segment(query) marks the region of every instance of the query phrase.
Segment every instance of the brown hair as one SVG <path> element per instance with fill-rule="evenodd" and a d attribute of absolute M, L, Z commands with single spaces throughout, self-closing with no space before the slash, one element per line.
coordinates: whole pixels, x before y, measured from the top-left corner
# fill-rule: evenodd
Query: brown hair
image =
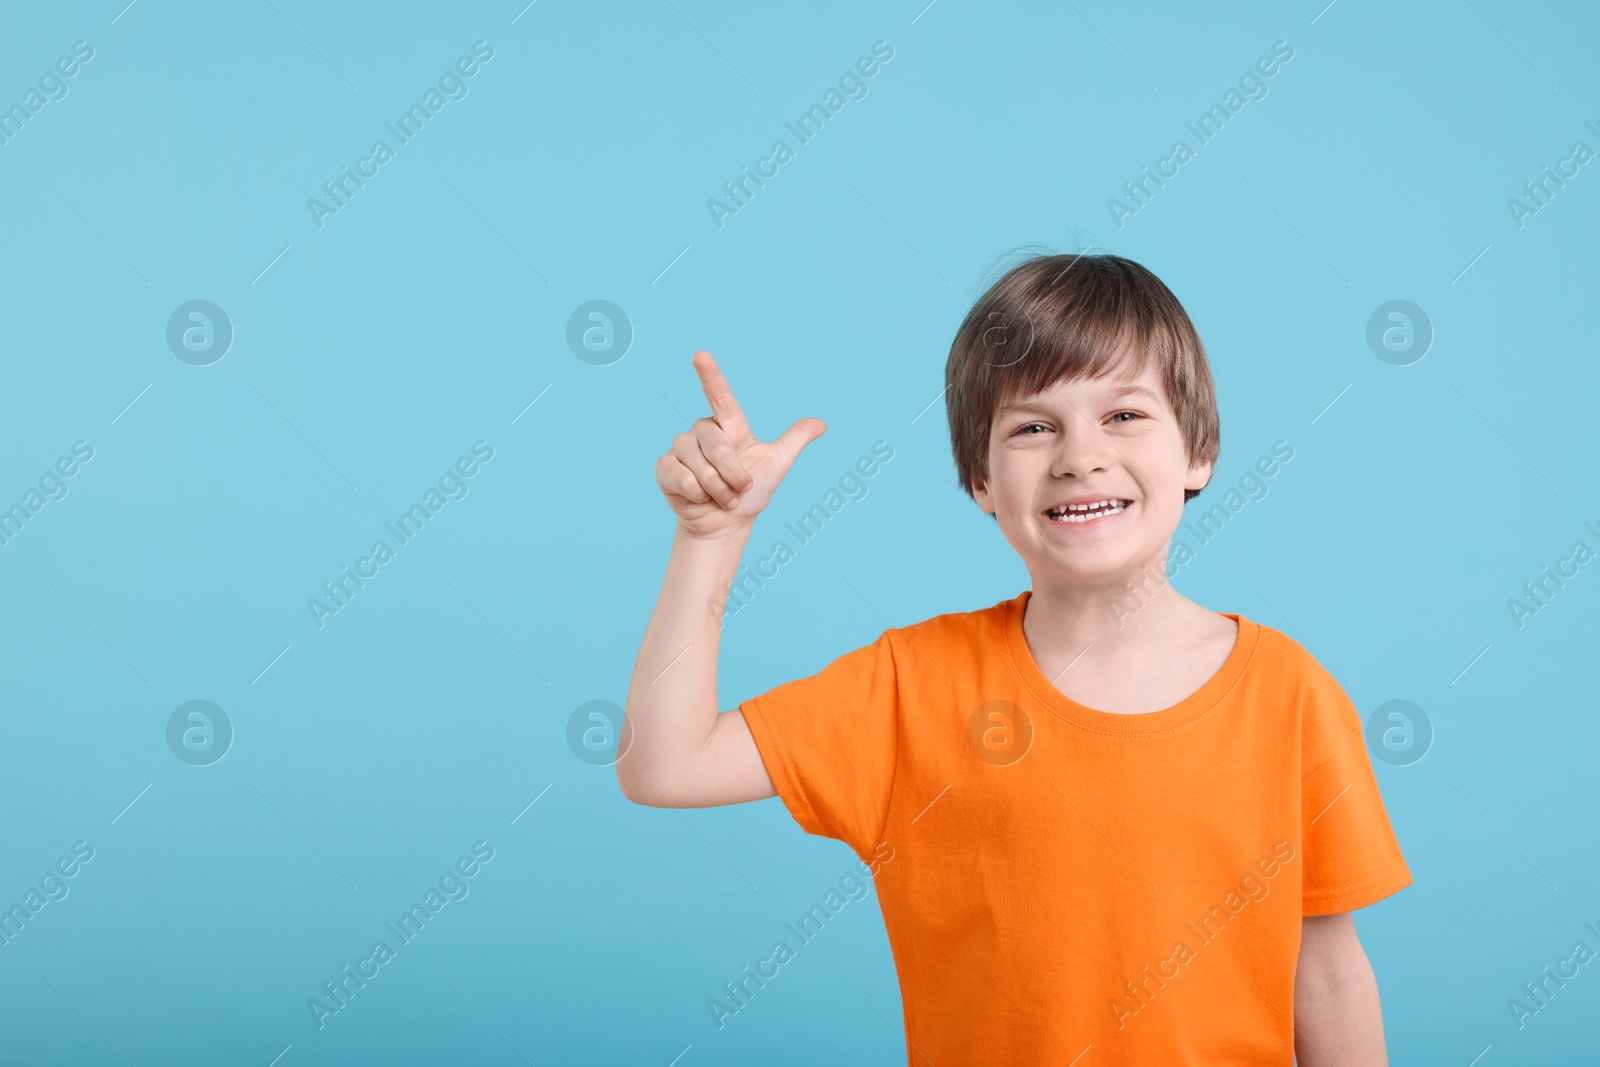
<path fill-rule="evenodd" d="M 1175 296 L 1150 270 L 1116 254 L 1047 254 L 1034 256 L 1007 270 L 974 304 L 955 334 L 945 371 L 947 413 L 957 474 L 962 488 L 971 497 L 974 479 L 987 479 L 987 455 L 993 419 L 1002 404 L 1043 391 L 1060 379 L 1095 378 L 1114 371 L 1126 356 L 1125 373 L 1139 375 L 1152 357 L 1158 360 L 1165 396 L 1177 419 L 1190 463 L 1216 460 L 1221 447 L 1213 381 L 1205 351 L 1191 320 Z M 1201 491 L 1185 489 L 1185 504 Z"/>

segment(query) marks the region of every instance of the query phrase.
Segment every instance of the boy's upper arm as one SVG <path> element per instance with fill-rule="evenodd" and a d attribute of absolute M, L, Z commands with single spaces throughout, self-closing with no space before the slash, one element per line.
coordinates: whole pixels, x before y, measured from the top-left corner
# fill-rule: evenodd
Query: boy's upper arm
<path fill-rule="evenodd" d="M 815 674 L 785 682 L 719 714 L 700 751 L 669 783 L 645 784 L 650 797 L 644 801 L 658 806 L 699 807 L 740 803 L 778 796 L 804 832 L 845 841 L 861 856 L 872 855 L 886 817 L 898 745 L 899 694 L 892 631 L 885 631 L 873 642 L 836 657 Z"/>
<path fill-rule="evenodd" d="M 1337 1025 L 1345 1026 L 1355 1021 L 1344 1017 L 1353 1005 L 1348 992 L 1354 987 L 1373 993 L 1373 1006 L 1376 1010 L 1376 975 L 1359 938 L 1350 911 L 1303 917 L 1301 943 L 1296 964 L 1294 984 L 1295 1013 L 1302 1016 L 1318 1008 L 1324 1025 L 1337 1019 Z"/>
<path fill-rule="evenodd" d="M 1297 963 L 1297 981 L 1317 984 L 1343 974 L 1351 967 L 1358 967 L 1366 956 L 1358 938 L 1351 911 L 1303 917 L 1301 940 Z"/>
<path fill-rule="evenodd" d="M 702 807 L 749 802 L 778 795 L 742 711 L 736 708 L 720 713 L 706 743 L 671 798 L 674 807 Z"/>

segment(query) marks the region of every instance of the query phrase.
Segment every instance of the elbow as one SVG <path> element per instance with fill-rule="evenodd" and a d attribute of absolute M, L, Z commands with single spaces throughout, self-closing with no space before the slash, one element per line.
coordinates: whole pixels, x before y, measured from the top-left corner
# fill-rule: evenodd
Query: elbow
<path fill-rule="evenodd" d="M 677 760 L 671 752 L 664 752 L 655 744 L 642 742 L 633 725 L 633 718 L 625 712 L 618 743 L 618 755 L 613 765 L 619 789 L 625 799 L 634 804 L 658 808 L 680 806 L 673 798 L 679 792 L 674 783 L 681 780 Z"/>
<path fill-rule="evenodd" d="M 618 786 L 621 793 L 624 798 L 634 804 L 641 804 L 645 803 L 639 790 L 639 785 L 634 776 L 624 769 L 623 761 L 618 761 L 614 766 Z"/>
<path fill-rule="evenodd" d="M 619 788 L 624 798 L 637 805 L 652 807 L 665 807 L 672 806 L 668 798 L 657 785 L 655 780 L 643 772 L 638 766 L 629 764 L 624 760 L 620 760 L 614 765 Z"/>

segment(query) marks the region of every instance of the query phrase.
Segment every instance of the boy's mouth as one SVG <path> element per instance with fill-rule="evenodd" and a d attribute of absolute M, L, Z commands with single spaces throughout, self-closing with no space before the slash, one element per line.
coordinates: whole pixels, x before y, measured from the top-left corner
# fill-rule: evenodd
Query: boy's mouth
<path fill-rule="evenodd" d="M 1077 501 L 1059 504 L 1044 511 L 1044 515 L 1051 521 L 1063 524 L 1080 525 L 1089 524 L 1106 517 L 1121 513 L 1134 502 L 1125 498 L 1107 498 L 1096 500 Z"/>

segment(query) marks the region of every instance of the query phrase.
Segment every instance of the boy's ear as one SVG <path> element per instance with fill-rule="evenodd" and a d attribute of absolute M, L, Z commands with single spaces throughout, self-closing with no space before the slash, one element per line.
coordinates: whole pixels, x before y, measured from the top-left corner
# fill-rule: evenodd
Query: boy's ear
<path fill-rule="evenodd" d="M 995 506 L 991 496 L 987 489 L 985 479 L 981 477 L 975 477 L 972 484 L 973 495 L 981 510 L 992 515 L 995 513 Z"/>
<path fill-rule="evenodd" d="M 1190 465 L 1185 484 L 1185 489 L 1192 490 L 1203 490 L 1209 483 L 1213 474 L 1214 464 L 1210 461 L 1202 461 Z"/>

